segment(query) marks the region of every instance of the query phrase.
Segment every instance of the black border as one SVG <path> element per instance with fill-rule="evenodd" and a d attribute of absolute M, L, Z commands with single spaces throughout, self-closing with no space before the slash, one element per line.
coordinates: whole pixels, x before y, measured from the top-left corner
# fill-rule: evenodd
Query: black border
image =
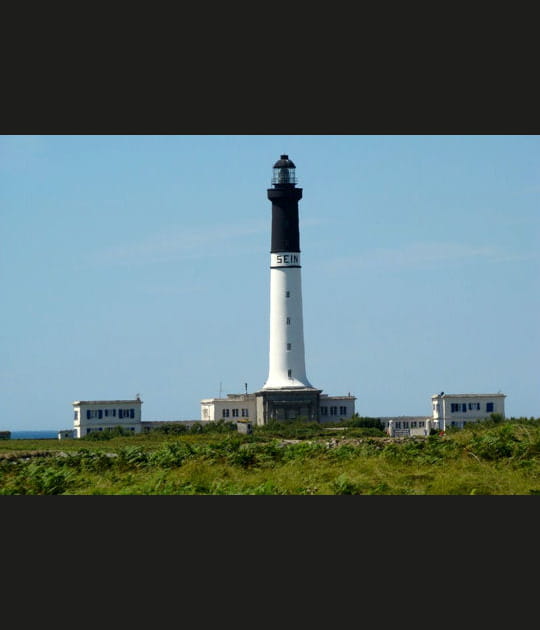
<path fill-rule="evenodd" d="M 536 56 L 529 58 L 524 53 L 513 60 L 509 50 L 492 55 L 480 70 L 472 58 L 449 51 L 412 58 L 410 50 L 402 49 L 400 55 L 362 57 L 351 54 L 345 57 L 327 47 L 316 52 L 297 50 L 299 56 L 280 70 L 279 57 L 271 47 L 267 50 L 250 50 L 252 66 L 244 60 L 239 70 L 234 46 L 228 46 L 212 59 L 190 58 L 189 63 L 149 56 L 141 67 L 137 55 L 126 58 L 126 63 L 119 69 L 114 55 L 83 53 L 76 68 L 69 68 L 67 55 L 59 65 L 48 58 L 46 49 L 25 62 L 7 67 L 3 79 L 0 134 L 340 134 L 538 134 L 540 102 L 536 87 L 536 69 L 531 67 Z"/>

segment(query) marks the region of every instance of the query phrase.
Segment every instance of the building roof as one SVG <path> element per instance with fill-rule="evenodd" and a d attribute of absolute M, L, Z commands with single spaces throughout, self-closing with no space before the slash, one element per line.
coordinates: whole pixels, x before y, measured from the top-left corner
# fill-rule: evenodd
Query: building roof
<path fill-rule="evenodd" d="M 82 400 L 74 401 L 71 405 L 91 404 L 95 405 L 100 404 L 98 405 L 119 404 L 142 404 L 143 401 L 138 398 L 137 399 L 121 400 L 100 400 L 88 401 Z"/>
<path fill-rule="evenodd" d="M 499 392 L 499 393 L 478 394 L 474 393 L 466 394 L 448 394 L 444 393 L 432 395 L 432 398 L 443 397 L 443 398 L 450 397 L 460 397 L 464 398 L 477 397 L 506 397 L 506 395 Z"/>
<path fill-rule="evenodd" d="M 274 168 L 296 168 L 295 165 L 292 160 L 290 160 L 287 154 L 281 154 L 280 159 L 276 161 L 273 167 Z"/>

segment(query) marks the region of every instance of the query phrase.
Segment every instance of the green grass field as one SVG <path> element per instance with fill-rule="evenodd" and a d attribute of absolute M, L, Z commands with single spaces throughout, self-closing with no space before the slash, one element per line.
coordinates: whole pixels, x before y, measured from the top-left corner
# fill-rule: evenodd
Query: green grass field
<path fill-rule="evenodd" d="M 7 495 L 412 495 L 523 495 L 540 494 L 540 419 L 520 419 L 469 424 L 466 428 L 424 438 L 389 438 L 376 428 L 349 426 L 338 428 L 302 423 L 255 427 L 251 435 L 238 434 L 233 426 L 224 425 L 175 434 L 159 432 L 126 436 L 118 435 L 109 439 L 25 440 L 8 440 L 0 442 L 0 494 Z"/>

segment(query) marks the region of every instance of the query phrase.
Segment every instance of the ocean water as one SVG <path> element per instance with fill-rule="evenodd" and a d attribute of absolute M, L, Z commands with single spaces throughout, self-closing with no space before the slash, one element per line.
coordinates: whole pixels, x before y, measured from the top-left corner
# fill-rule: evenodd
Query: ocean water
<path fill-rule="evenodd" d="M 11 439 L 57 439 L 58 435 L 58 431 L 54 430 L 35 430 L 33 431 L 29 430 L 24 431 L 11 431 Z"/>

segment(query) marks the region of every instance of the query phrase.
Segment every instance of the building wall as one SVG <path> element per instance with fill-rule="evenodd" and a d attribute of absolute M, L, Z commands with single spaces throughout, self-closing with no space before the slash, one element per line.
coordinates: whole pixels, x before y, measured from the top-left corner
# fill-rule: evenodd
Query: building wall
<path fill-rule="evenodd" d="M 355 414 L 355 402 L 356 398 L 353 396 L 332 396 L 321 394 L 320 397 L 320 407 L 319 414 L 320 422 L 324 423 L 331 422 L 338 422 L 349 419 Z"/>
<path fill-rule="evenodd" d="M 263 402 L 261 398 L 256 398 L 255 394 L 230 394 L 225 398 L 211 398 L 201 400 L 201 421 L 217 421 L 221 420 L 234 422 L 240 420 L 249 421 L 255 424 L 263 424 Z M 320 394 L 319 422 L 338 422 L 351 418 L 355 412 L 355 396 L 330 396 Z M 276 395 L 280 394 L 280 390 L 276 390 Z"/>
<path fill-rule="evenodd" d="M 57 436 L 59 440 L 64 439 L 70 439 L 76 437 L 74 428 L 69 430 L 59 430 Z"/>
<path fill-rule="evenodd" d="M 226 422 L 247 421 L 255 422 L 256 417 L 256 402 L 254 394 L 230 394 L 225 398 L 219 398 L 203 399 L 201 402 L 201 421 L 222 421 Z"/>
<path fill-rule="evenodd" d="M 445 430 L 450 427 L 461 427 L 468 422 L 474 422 L 480 420 L 484 420 L 490 417 L 492 413 L 500 414 L 504 417 L 505 413 L 504 408 L 504 400 L 506 396 L 500 393 L 494 394 L 440 394 L 432 396 L 432 419 L 437 422 L 438 426 L 441 430 Z"/>
<path fill-rule="evenodd" d="M 431 418 L 423 416 L 400 416 L 396 417 L 385 417 L 379 418 L 382 424 L 384 429 L 390 437 L 409 436 L 425 436 L 429 435 L 432 424 Z"/>
<path fill-rule="evenodd" d="M 119 426 L 136 433 L 140 433 L 142 429 L 141 424 L 141 406 L 142 402 L 139 398 L 134 400 L 94 401 L 76 401 L 73 403 L 74 413 L 74 437 L 78 438 L 83 437 L 93 431 L 101 431 Z"/>

